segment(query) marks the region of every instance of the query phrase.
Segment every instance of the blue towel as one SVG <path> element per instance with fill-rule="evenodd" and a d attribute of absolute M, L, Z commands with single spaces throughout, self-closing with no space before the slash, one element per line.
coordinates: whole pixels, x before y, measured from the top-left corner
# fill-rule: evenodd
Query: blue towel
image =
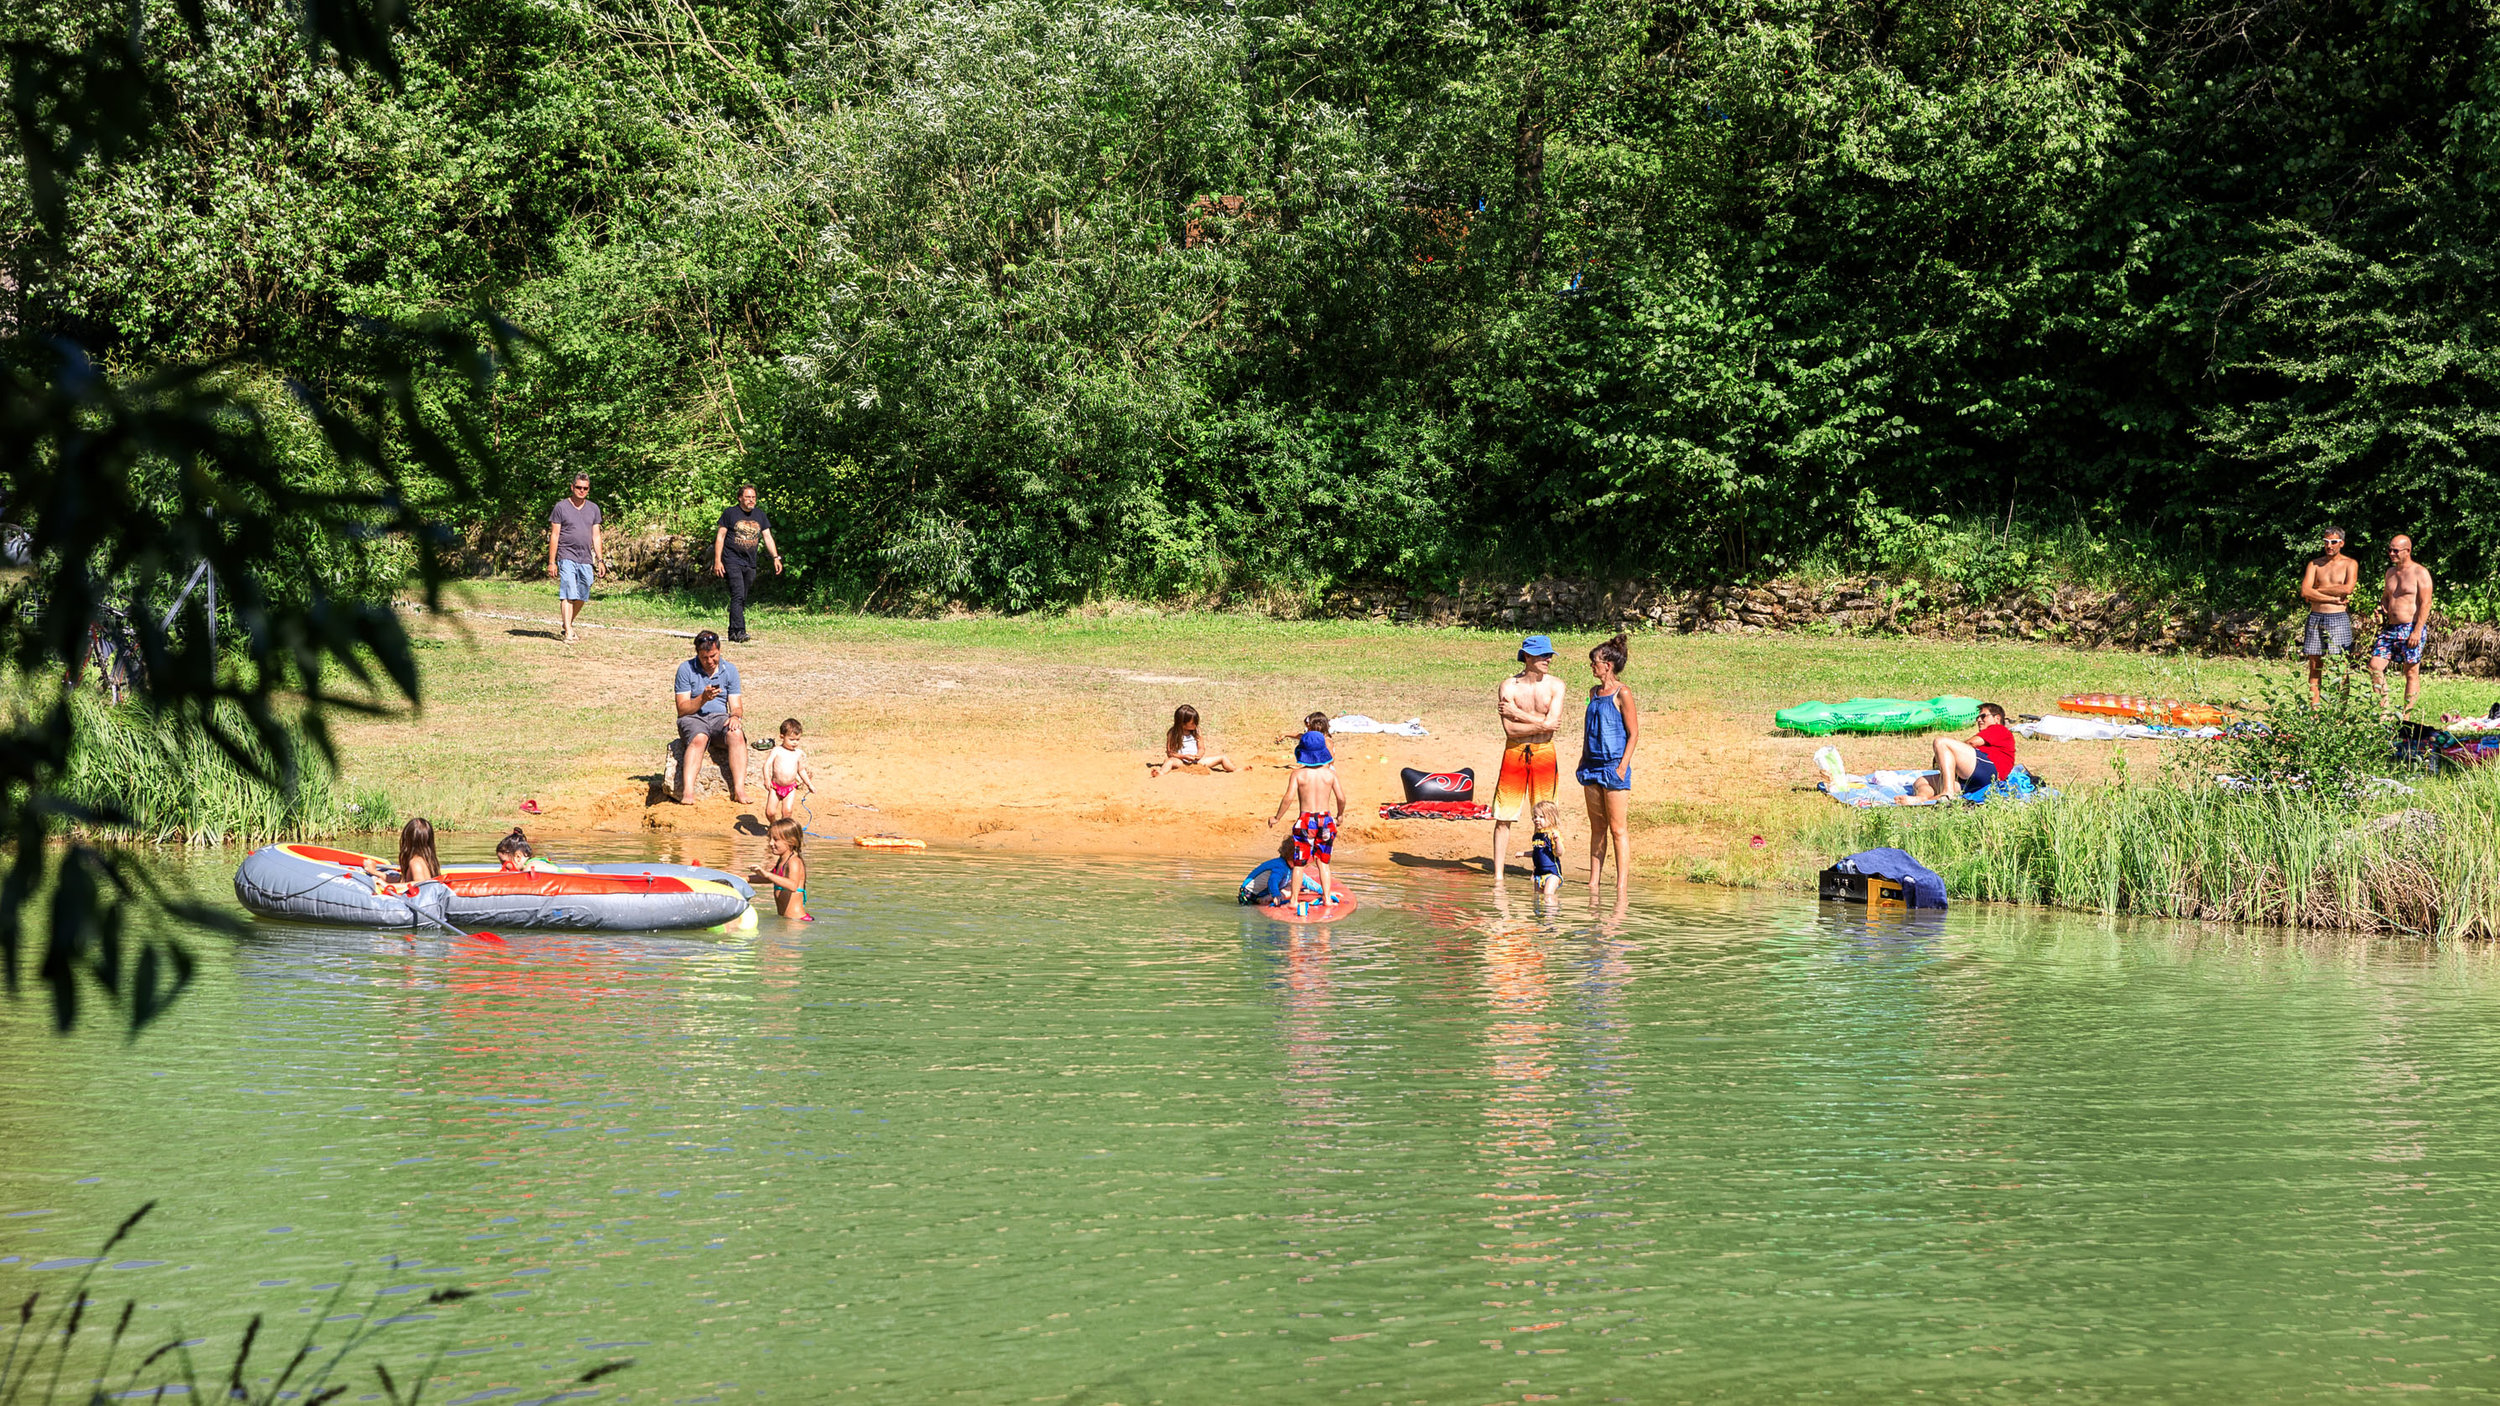
<path fill-rule="evenodd" d="M 1946 909 L 1947 905 L 1945 888 L 1941 877 L 1898 848 L 1878 848 L 1843 857 L 1835 866 L 1845 871 L 1892 880 L 1902 885 L 1912 908 Z"/>

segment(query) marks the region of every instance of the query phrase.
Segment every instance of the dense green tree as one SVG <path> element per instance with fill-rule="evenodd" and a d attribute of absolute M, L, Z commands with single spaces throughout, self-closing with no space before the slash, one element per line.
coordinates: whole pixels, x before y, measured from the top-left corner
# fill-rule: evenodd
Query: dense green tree
<path fill-rule="evenodd" d="M 934 0 L 416 0 L 392 80 L 311 60 L 267 0 L 226 0 L 196 34 L 154 10 L 145 62 L 171 89 L 166 142 L 71 180 L 49 311 L 123 369 L 254 348 L 309 383 L 352 372 L 358 323 L 495 303 L 543 339 L 485 410 L 508 473 L 431 504 L 453 514 L 512 514 L 578 467 L 628 506 L 688 519 L 742 477 L 764 482 L 813 581 L 885 604 L 949 595 L 1026 608 L 1109 589 L 1150 593 L 1539 570 L 1751 571 L 1808 553 L 1868 554 L 1895 523 L 1939 513 L 2110 530 L 2223 561 L 2269 562 L 2331 512 L 2365 533 L 2411 528 L 2453 578 L 2487 575 L 2494 557 L 2490 263 L 2494 53 L 2488 0 L 1949 4 L 1936 0 L 1501 0 L 1190 0 L 1144 5 Z M 93 0 L 39 0 L 29 22 L 67 36 L 118 16 Z M 0 202 L 10 259 L 43 246 L 23 203 Z M 296 435 L 302 475 L 340 474 L 316 436 Z"/>

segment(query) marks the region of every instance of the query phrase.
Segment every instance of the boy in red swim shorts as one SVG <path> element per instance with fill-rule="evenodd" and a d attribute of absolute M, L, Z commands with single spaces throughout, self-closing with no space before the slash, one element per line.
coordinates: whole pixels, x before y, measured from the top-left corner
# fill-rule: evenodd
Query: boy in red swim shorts
<path fill-rule="evenodd" d="M 1323 731 L 1305 731 L 1296 747 L 1294 768 L 1277 811 L 1267 822 L 1271 828 L 1289 814 L 1298 814 L 1292 833 L 1292 881 L 1286 891 L 1296 895 L 1302 891 L 1304 870 L 1317 867 L 1322 903 L 1336 903 L 1340 897 L 1332 888 L 1330 868 L 1337 823 L 1347 807 L 1345 794 L 1332 766 L 1333 758 Z"/>

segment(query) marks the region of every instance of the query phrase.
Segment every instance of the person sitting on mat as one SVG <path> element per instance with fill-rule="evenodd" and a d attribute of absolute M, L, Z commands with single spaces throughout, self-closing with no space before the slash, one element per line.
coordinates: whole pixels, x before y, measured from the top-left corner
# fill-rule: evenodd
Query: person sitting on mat
<path fill-rule="evenodd" d="M 1330 868 L 1337 822 L 1347 808 L 1347 799 L 1332 764 L 1333 760 L 1325 733 L 1315 729 L 1305 732 L 1296 747 L 1294 767 L 1276 813 L 1266 821 L 1271 828 L 1289 813 L 1299 814 L 1291 834 L 1291 867 L 1295 875 L 1294 891 L 1299 894 L 1308 868 L 1318 868 L 1322 904 L 1333 904 L 1341 897 L 1332 889 Z"/>
<path fill-rule="evenodd" d="M 1192 705 L 1182 704 L 1175 708 L 1172 724 L 1165 735 L 1165 755 L 1161 761 L 1149 763 L 1150 773 L 1158 778 L 1175 767 L 1191 767 L 1203 765 L 1211 772 L 1228 772 L 1236 770 L 1224 755 L 1202 755 L 1199 714 Z"/>
<path fill-rule="evenodd" d="M 770 866 L 755 868 L 750 875 L 750 882 L 771 885 L 777 914 L 792 921 L 814 921 L 805 906 L 807 878 L 806 864 L 803 855 L 804 831 L 796 820 L 786 817 L 772 822 L 769 828 Z"/>
<path fill-rule="evenodd" d="M 505 871 L 552 872 L 556 866 L 536 857 L 532 846 L 522 828 L 516 827 L 497 844 L 496 852 L 500 868 Z"/>
<path fill-rule="evenodd" d="M 1968 797 L 2011 775 L 2015 762 L 2016 739 L 2007 727 L 2004 709 L 1993 703 L 1981 703 L 1978 710 L 1979 731 L 1968 743 L 1945 737 L 1935 738 L 1933 756 L 1937 777 L 1922 776 L 1914 783 L 1911 795 L 1923 799 L 1951 795 L 1940 778 L 1950 778 L 1958 784 L 1958 794 Z"/>
<path fill-rule="evenodd" d="M 763 777 L 767 792 L 762 805 L 764 820 L 793 819 L 799 793 L 812 794 L 814 789 L 810 770 L 802 747 L 803 729 L 799 719 L 789 718 L 780 723 L 778 741 L 766 758 Z"/>
<path fill-rule="evenodd" d="M 402 827 L 396 869 L 385 868 L 376 861 L 367 860 L 360 868 L 375 879 L 377 893 L 398 896 L 410 895 L 420 883 L 440 881 L 441 869 L 436 853 L 434 829 L 425 817 L 412 817 Z"/>
<path fill-rule="evenodd" d="M 1264 903 L 1279 907 L 1289 901 L 1286 896 L 1292 877 L 1293 840 L 1289 837 L 1280 843 L 1277 856 L 1264 861 L 1244 877 L 1238 896 L 1238 902 L 1244 905 Z M 1317 898 L 1321 891 L 1316 881 L 1306 877 L 1302 881 L 1304 894 Z"/>
<path fill-rule="evenodd" d="M 1558 891 L 1561 874 L 1561 864 L 1558 808 L 1553 801 L 1539 802 L 1533 809 L 1535 832 L 1531 850 L 1531 857 L 1535 886 L 1539 894 L 1550 895 Z"/>

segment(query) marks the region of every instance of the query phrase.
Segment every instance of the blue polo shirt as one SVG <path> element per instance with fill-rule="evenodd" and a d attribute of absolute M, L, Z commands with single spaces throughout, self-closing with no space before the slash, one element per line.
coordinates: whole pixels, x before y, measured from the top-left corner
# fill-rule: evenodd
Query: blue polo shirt
<path fill-rule="evenodd" d="M 736 666 L 724 657 L 719 661 L 717 673 L 704 675 L 692 658 L 680 662 L 676 672 L 673 692 L 691 697 L 700 695 L 705 688 L 714 683 L 722 684 L 724 692 L 704 703 L 698 711 L 698 716 L 713 716 L 728 712 L 727 698 L 741 694 L 740 678 Z"/>

